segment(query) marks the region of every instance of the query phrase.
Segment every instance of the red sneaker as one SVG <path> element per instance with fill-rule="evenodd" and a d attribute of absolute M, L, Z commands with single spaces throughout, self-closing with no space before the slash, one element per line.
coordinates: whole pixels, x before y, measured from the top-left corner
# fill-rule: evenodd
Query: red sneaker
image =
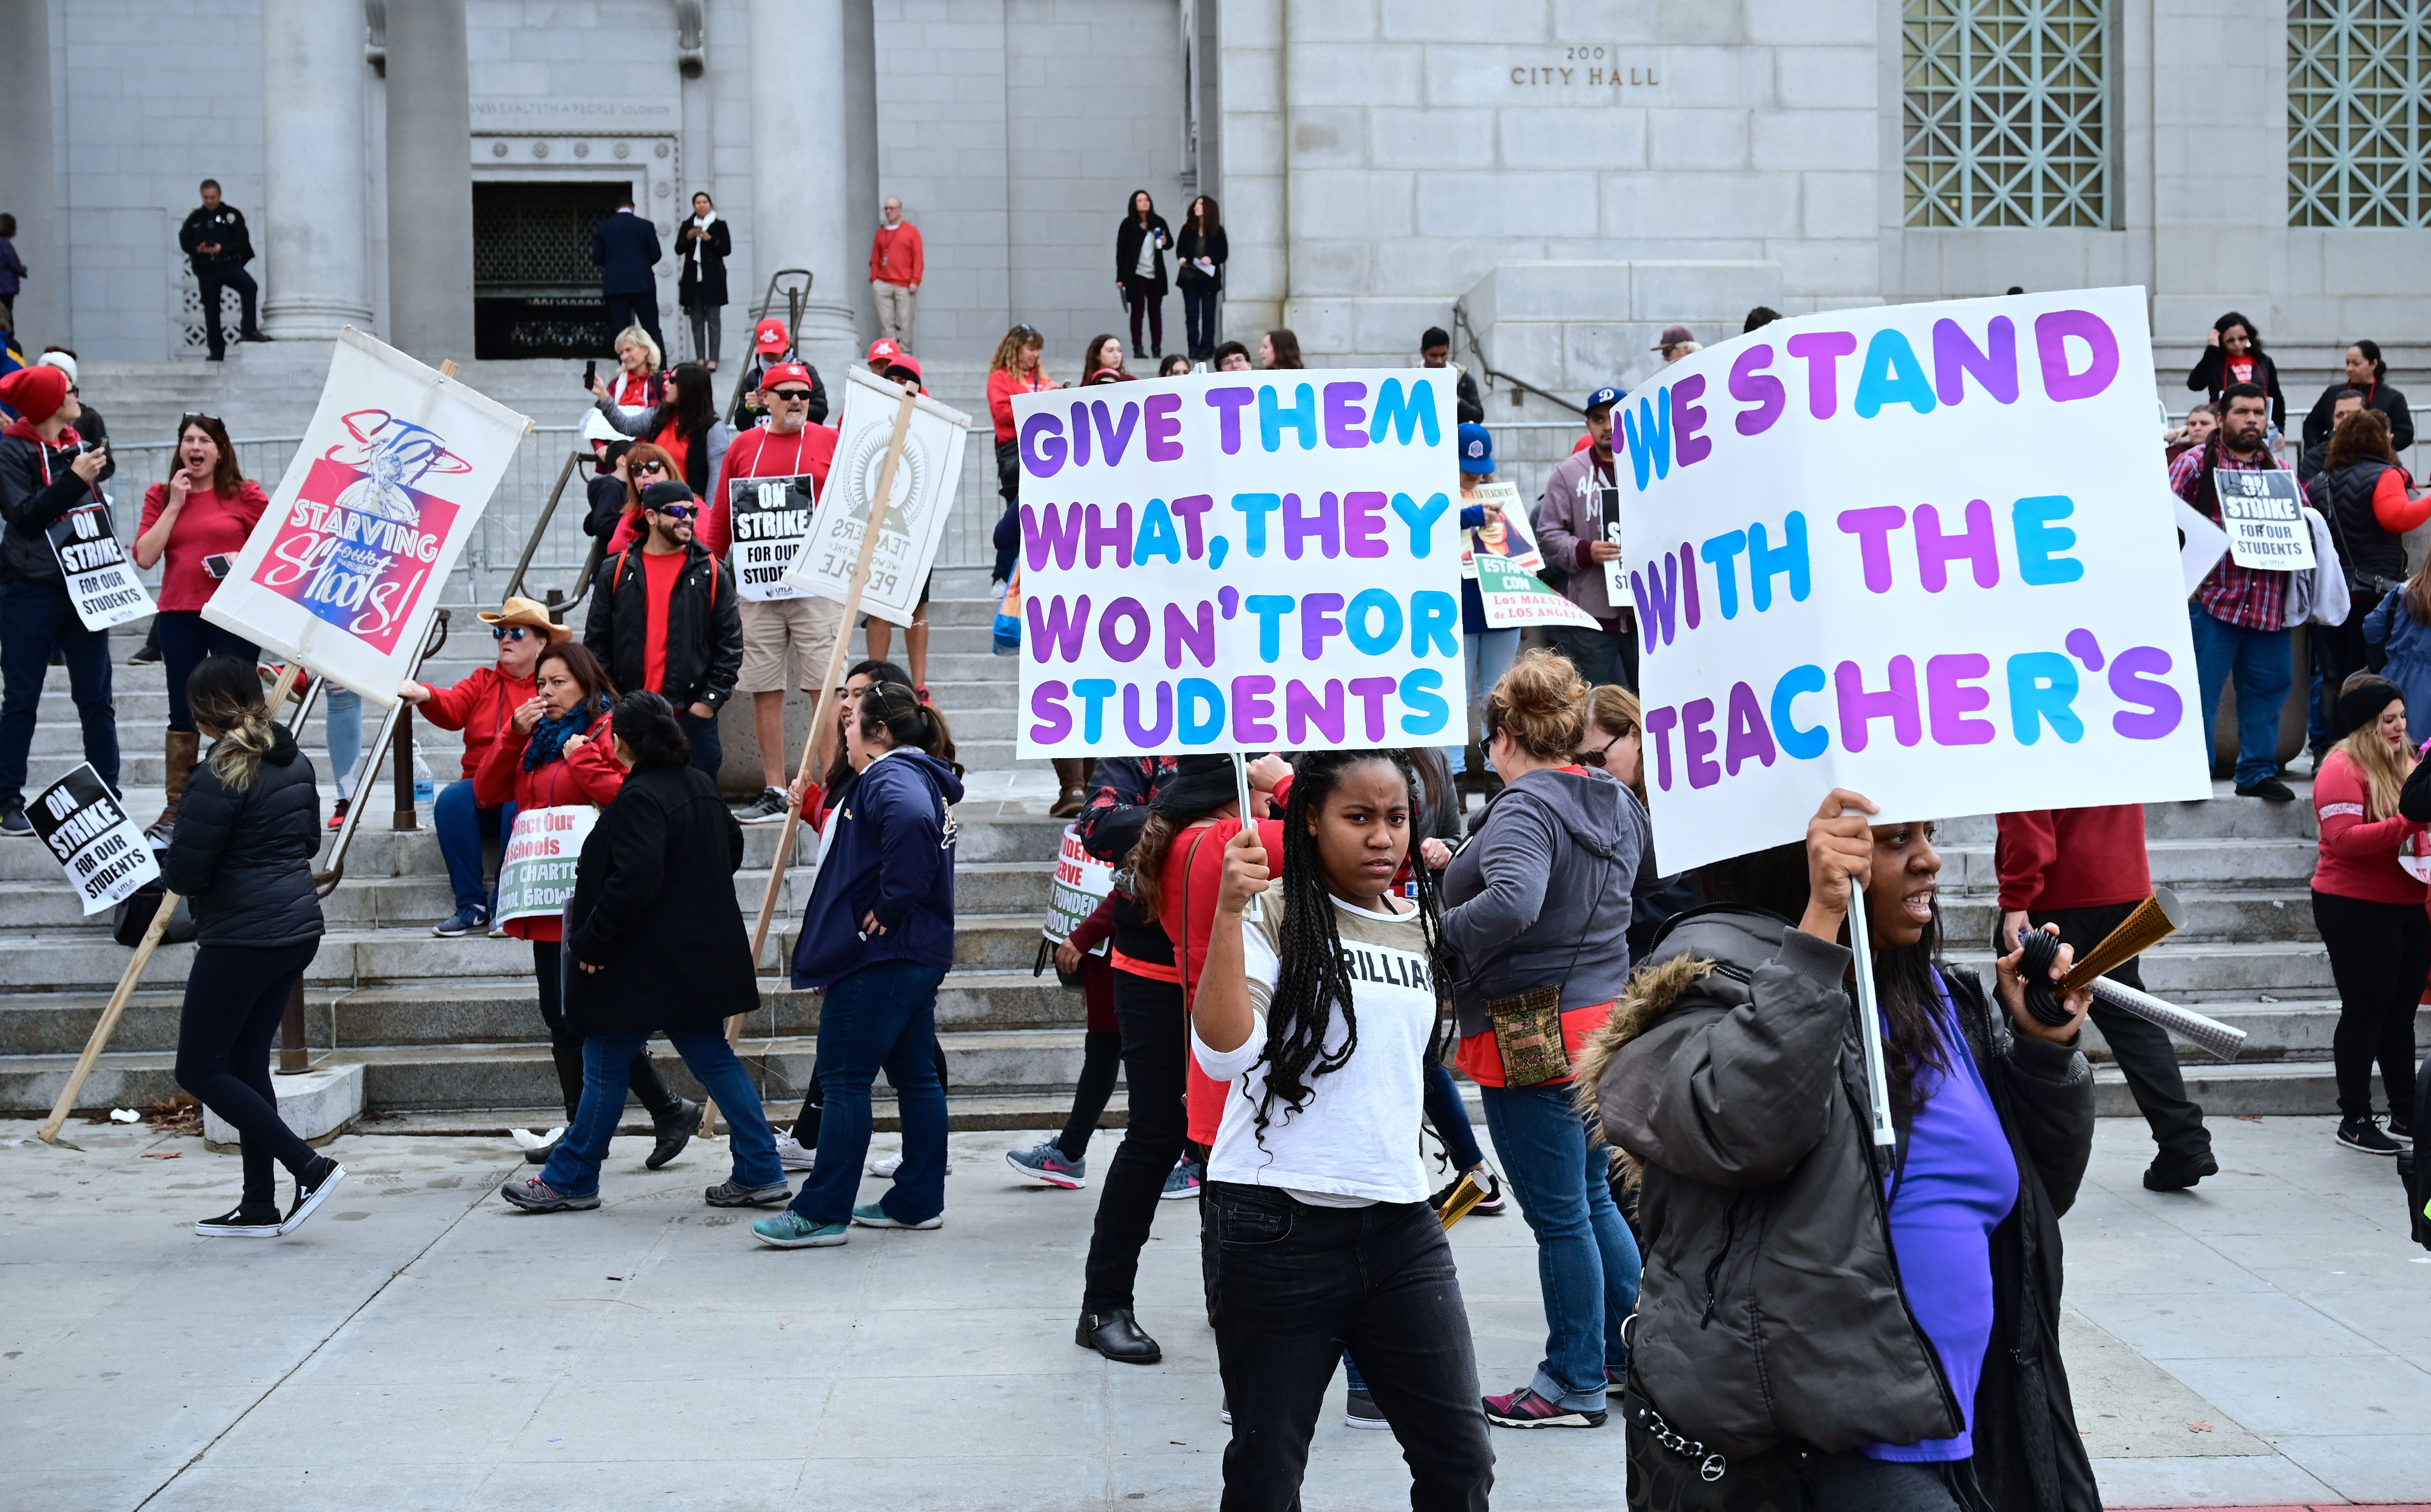
<path fill-rule="evenodd" d="M 1565 1408 L 1534 1392 L 1531 1386 L 1505 1396 L 1487 1396 L 1483 1399 L 1484 1414 L 1496 1425 L 1517 1428 L 1599 1427 L 1605 1423 L 1609 1413 L 1604 1409 L 1587 1410 Z"/>

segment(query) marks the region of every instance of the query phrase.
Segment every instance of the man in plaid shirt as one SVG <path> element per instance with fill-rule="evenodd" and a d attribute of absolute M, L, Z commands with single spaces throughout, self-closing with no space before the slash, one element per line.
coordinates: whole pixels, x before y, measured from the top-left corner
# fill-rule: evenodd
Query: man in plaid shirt
<path fill-rule="evenodd" d="M 2222 687 L 2235 676 L 2238 737 L 2235 780 L 2238 796 L 2290 801 L 2295 794 L 2278 779 L 2277 745 L 2283 707 L 2293 684 L 2292 636 L 2284 620 L 2289 572 L 2244 567 L 2224 555 L 2188 604 L 2206 735 L 2215 728 Z M 2204 446 L 2183 452 L 2170 467 L 2171 486 L 2177 496 L 2217 523 L 2221 512 L 2212 477 L 2215 470 L 2276 470 L 2279 465 L 2265 443 L 2269 401 L 2260 387 L 2238 383 L 2222 392 L 2221 423 Z"/>

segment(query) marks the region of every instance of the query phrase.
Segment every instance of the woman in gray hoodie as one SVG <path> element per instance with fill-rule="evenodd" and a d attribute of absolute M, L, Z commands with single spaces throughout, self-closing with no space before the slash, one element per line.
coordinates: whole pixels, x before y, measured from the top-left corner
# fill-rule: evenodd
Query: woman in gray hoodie
<path fill-rule="evenodd" d="M 1572 1104 L 1570 1059 L 1610 1012 L 1627 976 L 1632 896 L 1650 831 L 1643 808 L 1620 781 L 1574 759 L 1586 725 L 1589 689 L 1568 660 L 1546 650 L 1523 655 L 1485 698 L 1486 753 L 1504 784 L 1443 875 L 1445 938 L 1455 953 L 1460 1067 L 1479 1085 L 1489 1130 L 1511 1187 L 1535 1237 L 1549 1336 L 1545 1357 L 1527 1386 L 1483 1400 L 1487 1419 L 1506 1427 L 1597 1427 L 1607 1420 L 1607 1385 L 1622 1378 L 1628 1358 L 1620 1326 L 1635 1306 L 1641 1257 L 1606 1184 L 1606 1156 Z"/>

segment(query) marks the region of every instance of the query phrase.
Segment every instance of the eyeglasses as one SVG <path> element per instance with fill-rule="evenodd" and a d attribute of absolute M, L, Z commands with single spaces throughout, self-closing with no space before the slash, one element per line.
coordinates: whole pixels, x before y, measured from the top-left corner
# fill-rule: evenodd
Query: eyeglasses
<path fill-rule="evenodd" d="M 683 504 L 668 504 L 658 506 L 647 506 L 648 512 L 660 513 L 674 521 L 681 522 L 692 518 L 700 512 L 699 506 Z"/>
<path fill-rule="evenodd" d="M 804 389 L 769 390 L 772 398 L 791 402 L 808 402 L 812 396 L 811 391 Z"/>
<path fill-rule="evenodd" d="M 1578 752 L 1578 759 L 1583 764 L 1601 769 L 1607 765 L 1607 753 L 1620 739 L 1625 738 L 1629 732 L 1614 735 L 1603 747 L 1592 751 Z"/>

